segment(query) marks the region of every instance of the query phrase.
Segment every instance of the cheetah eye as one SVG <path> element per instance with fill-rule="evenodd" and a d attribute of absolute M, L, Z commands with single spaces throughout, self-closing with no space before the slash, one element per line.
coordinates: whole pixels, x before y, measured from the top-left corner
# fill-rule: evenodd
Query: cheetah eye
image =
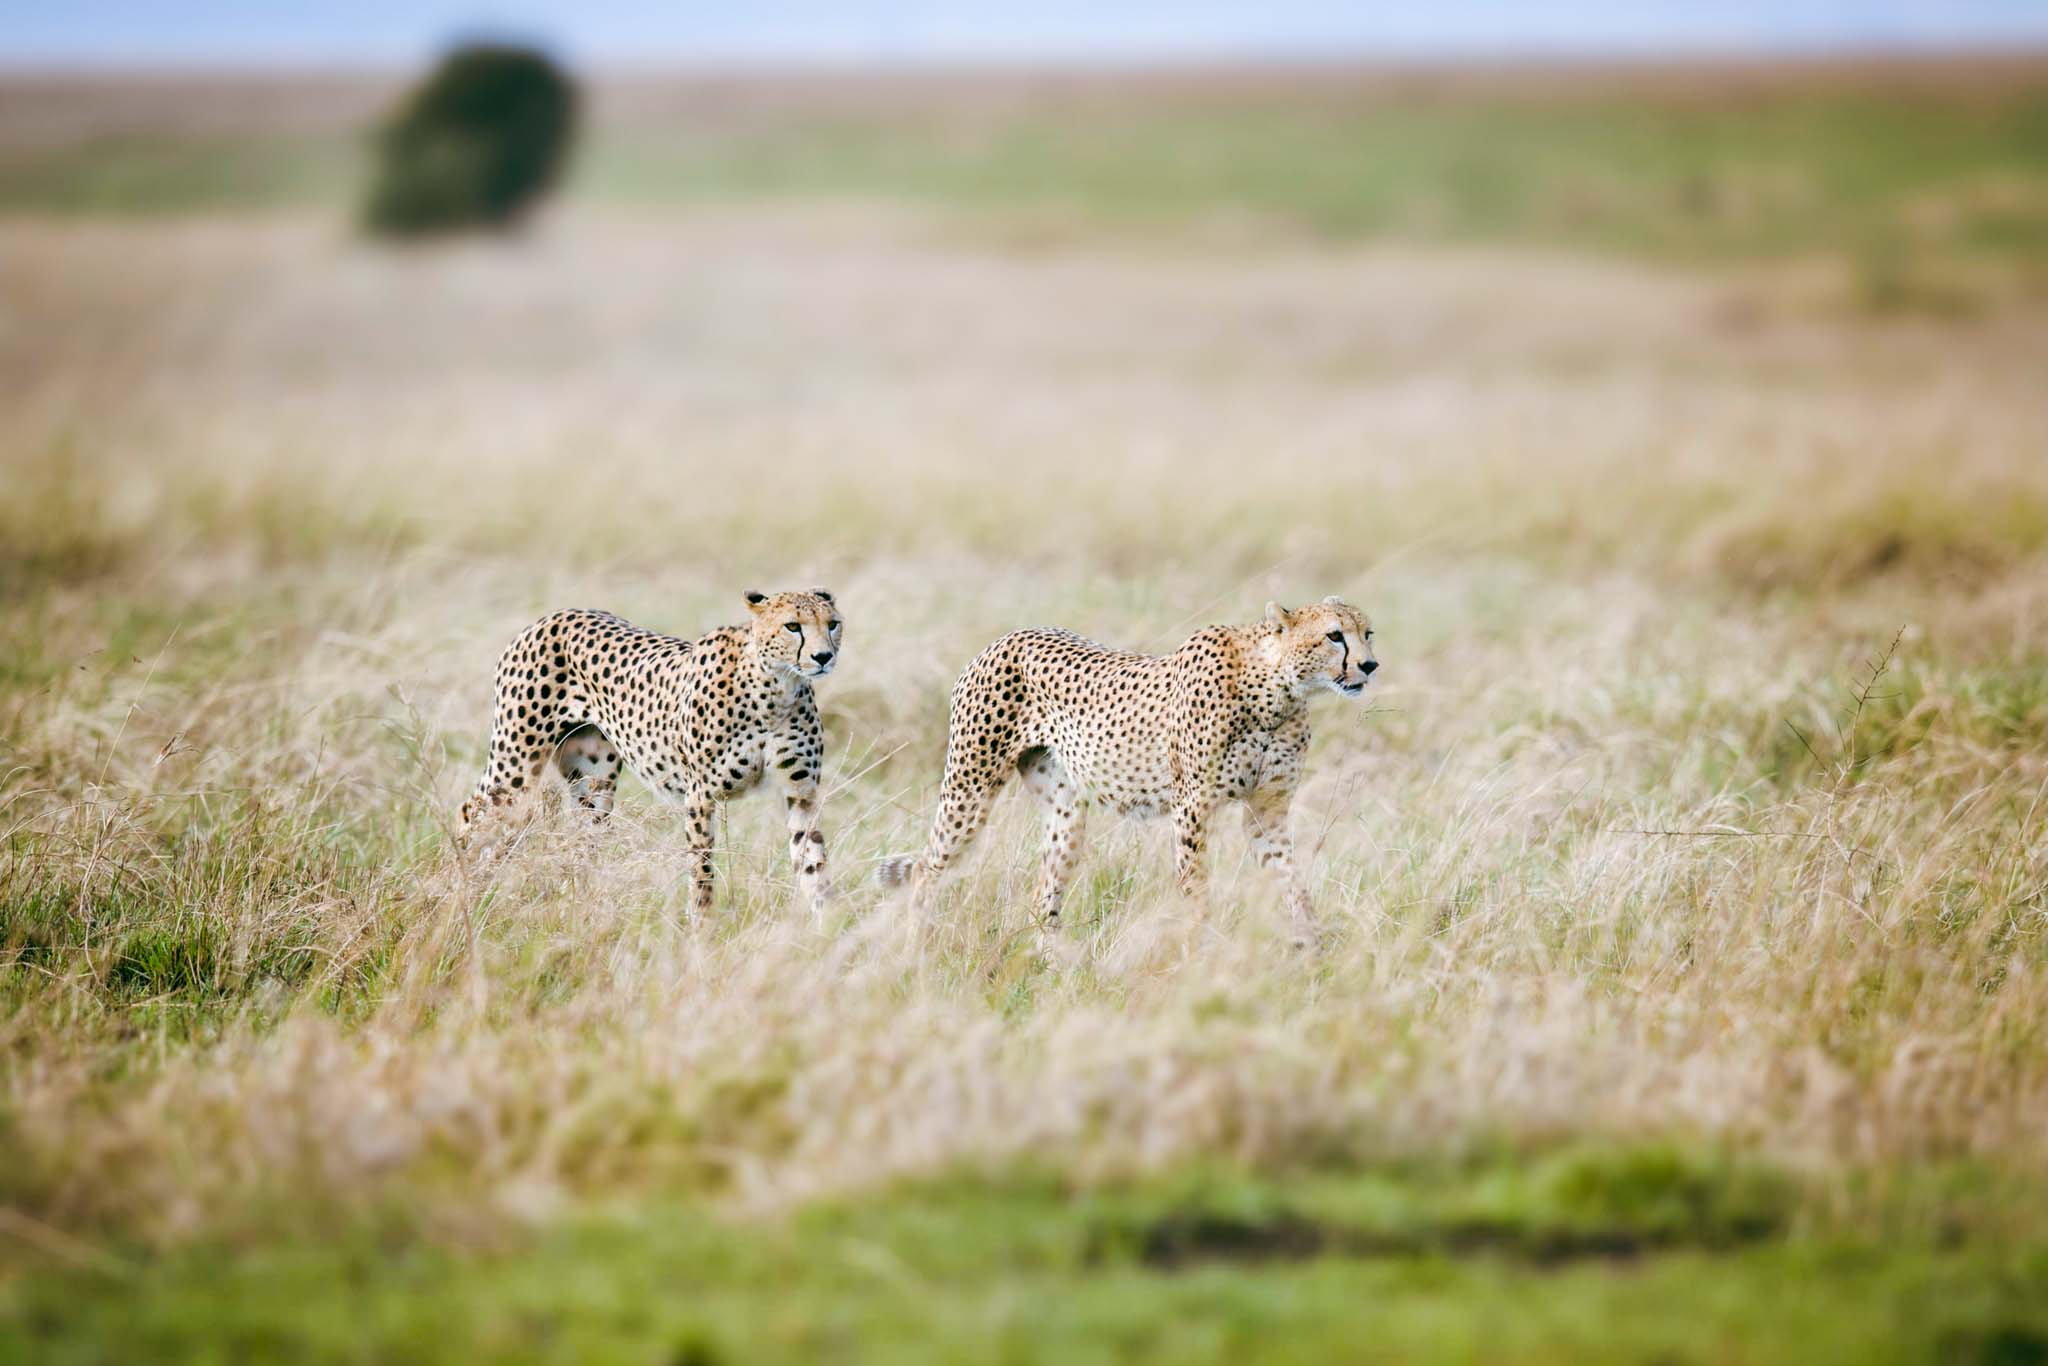
<path fill-rule="evenodd" d="M 828 631 L 836 633 L 840 630 L 842 623 L 838 620 L 833 620 L 828 623 Z"/>
<path fill-rule="evenodd" d="M 1326 639 L 1332 642 L 1341 644 L 1344 638 L 1342 630 L 1332 630 L 1326 634 Z"/>
<path fill-rule="evenodd" d="M 801 634 L 803 629 L 801 623 L 797 622 L 790 622 L 785 624 L 785 630 L 795 634 Z"/>

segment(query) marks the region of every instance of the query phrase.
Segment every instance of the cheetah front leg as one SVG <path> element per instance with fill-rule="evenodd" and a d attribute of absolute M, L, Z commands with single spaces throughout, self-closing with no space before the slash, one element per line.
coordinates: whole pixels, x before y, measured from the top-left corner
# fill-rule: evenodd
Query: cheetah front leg
<path fill-rule="evenodd" d="M 814 709 L 806 706 L 796 726 L 770 743 L 766 757 L 773 766 L 771 772 L 779 776 L 784 797 L 792 867 L 815 922 L 821 928 L 831 890 L 826 869 L 827 859 L 825 837 L 821 828 L 820 774 L 823 758 L 823 744 Z"/>
<path fill-rule="evenodd" d="M 690 853 L 691 907 L 693 917 L 703 917 L 711 910 L 713 899 L 713 862 L 716 801 L 709 789 L 700 788 L 685 792 L 682 802 Z"/>
<path fill-rule="evenodd" d="M 1221 796 L 1223 770 L 1228 741 L 1225 719 L 1215 704 L 1198 687 L 1186 687 L 1168 716 L 1177 799 L 1174 809 L 1176 885 L 1182 897 L 1196 902 L 1207 898 L 1207 842 L 1210 819 Z"/>
<path fill-rule="evenodd" d="M 1246 798 L 1246 819 L 1252 853 L 1262 867 L 1272 871 L 1280 878 L 1297 945 L 1304 947 L 1317 941 L 1318 929 L 1311 899 L 1296 864 L 1289 820 L 1293 791 L 1291 787 L 1270 785 L 1257 788 Z"/>
<path fill-rule="evenodd" d="M 1191 900 L 1201 900 L 1206 896 L 1207 884 L 1206 851 L 1208 828 L 1215 802 L 1213 794 L 1207 787 L 1186 789 L 1174 811 L 1175 829 L 1175 871 L 1177 887 L 1181 895 Z"/>
<path fill-rule="evenodd" d="M 812 911 L 814 920 L 820 927 L 832 893 L 826 869 L 827 855 L 825 837 L 821 829 L 818 784 L 813 776 L 808 781 L 792 784 L 785 794 L 792 867 L 799 879 L 801 890 Z"/>

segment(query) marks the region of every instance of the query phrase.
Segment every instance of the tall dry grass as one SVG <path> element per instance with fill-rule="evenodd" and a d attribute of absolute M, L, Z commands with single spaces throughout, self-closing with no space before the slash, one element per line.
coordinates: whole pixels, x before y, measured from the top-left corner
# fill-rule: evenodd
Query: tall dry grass
<path fill-rule="evenodd" d="M 876 213 L 567 218 L 523 243 L 381 257 L 304 222 L 0 227 L 5 558 L 0 558 L 0 903 L 6 914 L 0 1094 L 7 1198 L 58 1246 L 81 1230 L 170 1239 L 249 1219 L 398 1200 L 447 1226 L 666 1189 L 758 1208 L 961 1166 L 1044 1166 L 1081 1181 L 1201 1159 L 1272 1168 L 1591 1135 L 1694 1136 L 1816 1166 L 1960 1154 L 2037 1166 L 2048 1087 L 2048 816 L 2043 317 L 2019 305 L 1971 321 L 1872 323 L 1805 275 L 1682 276 L 1536 256 L 1097 245 L 1011 252 L 954 236 L 942 221 Z M 1290 953 L 1274 898 L 1227 829 L 1209 906 L 1173 900 L 1159 830 L 1096 817 L 1062 957 L 1034 949 L 1030 813 L 1008 803 L 934 922 L 920 929 L 865 884 L 869 863 L 917 843 L 942 756 L 946 688 L 962 660 L 1004 628 L 1045 622 L 1152 649 L 1265 602 L 1338 591 L 1375 613 L 1386 682 L 1369 708 L 1326 704 L 1297 821 L 1332 942 L 1312 961 Z M 831 585 L 848 617 L 847 665 L 822 689 L 832 755 L 826 821 L 844 902 L 822 935 L 794 900 L 771 810 L 736 806 L 722 834 L 719 907 L 692 924 L 673 816 L 633 785 L 608 828 L 547 823 L 499 868 L 466 869 L 448 853 L 448 818 L 481 755 L 495 651 L 542 610 L 592 604 L 683 633 L 735 618 L 742 588 Z"/>

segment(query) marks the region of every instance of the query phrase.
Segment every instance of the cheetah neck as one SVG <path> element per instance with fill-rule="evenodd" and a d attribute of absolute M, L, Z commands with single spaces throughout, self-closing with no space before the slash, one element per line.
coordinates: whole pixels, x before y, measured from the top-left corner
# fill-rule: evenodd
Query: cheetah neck
<path fill-rule="evenodd" d="M 745 671 L 757 696 L 777 712 L 793 712 L 811 692 L 810 683 L 794 670 L 775 665 L 764 659 L 758 650 L 750 645 L 744 649 Z"/>
<path fill-rule="evenodd" d="M 1256 713 L 1261 723 L 1270 728 L 1292 719 L 1306 708 L 1309 693 L 1302 681 L 1288 676 L 1280 665 L 1284 633 L 1280 627 L 1263 623 L 1241 629 L 1245 647 L 1241 652 L 1245 673 L 1242 697 L 1247 708 Z"/>

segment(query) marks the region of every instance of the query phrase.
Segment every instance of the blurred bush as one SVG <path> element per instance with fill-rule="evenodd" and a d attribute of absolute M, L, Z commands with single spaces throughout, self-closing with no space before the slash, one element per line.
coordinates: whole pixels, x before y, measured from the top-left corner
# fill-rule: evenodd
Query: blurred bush
<path fill-rule="evenodd" d="M 568 157 L 575 124 L 575 90 L 568 76 L 547 55 L 517 46 L 466 45 L 449 53 L 423 83 L 414 89 L 380 135 L 378 172 L 366 210 L 366 224 L 375 234 L 407 236 L 510 224 L 555 182 Z"/>

